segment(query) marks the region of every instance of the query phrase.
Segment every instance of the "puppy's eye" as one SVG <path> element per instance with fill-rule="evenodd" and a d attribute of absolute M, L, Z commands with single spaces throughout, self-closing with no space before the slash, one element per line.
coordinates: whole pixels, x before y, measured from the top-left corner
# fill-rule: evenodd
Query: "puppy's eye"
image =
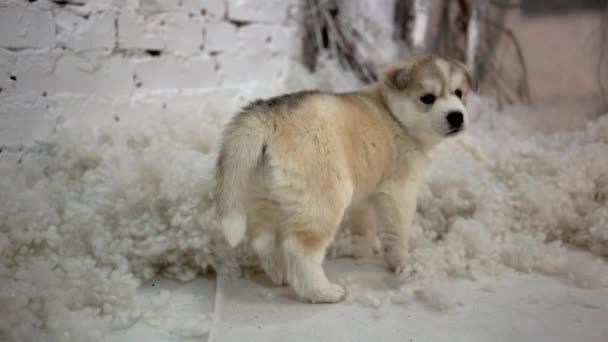
<path fill-rule="evenodd" d="M 421 101 L 426 104 L 432 104 L 434 103 L 436 99 L 435 95 L 431 94 L 427 94 L 420 97 L 420 101 Z"/>
<path fill-rule="evenodd" d="M 454 93 L 458 98 L 462 98 L 462 91 L 460 89 L 456 89 Z"/>

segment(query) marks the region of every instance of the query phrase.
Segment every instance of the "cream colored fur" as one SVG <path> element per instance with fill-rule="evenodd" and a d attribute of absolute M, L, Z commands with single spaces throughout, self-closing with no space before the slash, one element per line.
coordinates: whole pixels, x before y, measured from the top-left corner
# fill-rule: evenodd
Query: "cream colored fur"
<path fill-rule="evenodd" d="M 336 302 L 344 297 L 345 289 L 327 279 L 322 266 L 325 252 L 346 212 L 351 212 L 353 221 L 352 229 L 360 243 L 374 242 L 376 233 L 381 243 L 384 256 L 391 269 L 398 271 L 408 258 L 409 227 L 416 208 L 417 189 L 429 161 L 428 153 L 438 142 L 466 126 L 465 97 L 472 85 L 463 64 L 426 53 L 398 63 L 387 71 L 379 82 L 362 91 L 346 93 L 301 92 L 253 102 L 235 117 L 225 130 L 217 166 L 217 208 L 227 240 L 233 247 L 246 238 L 258 255 L 263 268 L 275 284 L 290 284 L 301 299 L 313 302 Z M 456 131 L 447 122 L 447 114 L 459 110 L 463 115 L 463 125 Z M 424 103 L 420 97 L 431 94 L 437 99 L 431 104 Z M 462 93 L 461 98 L 455 94 L 457 89 Z"/>

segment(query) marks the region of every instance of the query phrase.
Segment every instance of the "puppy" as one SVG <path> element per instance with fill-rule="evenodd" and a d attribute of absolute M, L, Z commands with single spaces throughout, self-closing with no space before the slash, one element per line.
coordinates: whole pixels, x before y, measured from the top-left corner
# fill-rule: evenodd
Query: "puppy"
<path fill-rule="evenodd" d="M 326 251 L 346 211 L 350 210 L 354 222 L 373 222 L 369 218 L 375 216 L 376 229 L 386 261 L 391 269 L 397 271 L 407 261 L 409 228 L 416 209 L 417 189 L 429 161 L 428 152 L 439 142 L 462 131 L 467 125 L 466 96 L 474 86 L 466 69 L 462 63 L 431 54 L 422 54 L 395 64 L 386 71 L 380 81 L 364 90 L 346 93 L 331 93 L 316 91 L 304 91 L 252 102 L 233 118 L 224 132 L 216 168 L 216 187 L 217 212 L 226 239 L 233 247 L 247 237 L 267 275 L 277 284 L 288 283 L 302 300 L 318 303 L 338 302 L 346 295 L 343 287 L 328 280 L 322 266 Z M 370 236 L 360 224 L 355 224 L 357 234 Z"/>

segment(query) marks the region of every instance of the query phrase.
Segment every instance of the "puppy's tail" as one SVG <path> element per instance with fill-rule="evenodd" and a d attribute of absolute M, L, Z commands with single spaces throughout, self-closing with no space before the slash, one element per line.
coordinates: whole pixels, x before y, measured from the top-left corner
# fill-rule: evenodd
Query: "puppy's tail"
<path fill-rule="evenodd" d="M 246 200 L 250 179 L 254 171 L 260 162 L 269 136 L 268 131 L 260 117 L 252 113 L 240 113 L 228 125 L 223 135 L 221 148 L 216 167 L 216 182 L 215 197 L 217 201 L 216 207 L 222 229 L 226 239 L 233 248 L 245 237 L 247 224 L 246 211 Z"/>

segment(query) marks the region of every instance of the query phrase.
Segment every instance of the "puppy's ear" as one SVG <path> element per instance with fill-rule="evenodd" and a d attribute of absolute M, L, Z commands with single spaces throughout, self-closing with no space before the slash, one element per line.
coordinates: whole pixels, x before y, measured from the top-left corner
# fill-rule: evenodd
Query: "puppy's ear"
<path fill-rule="evenodd" d="M 471 74 L 471 73 L 468 68 L 465 64 L 461 62 L 456 60 L 452 60 L 452 61 L 456 66 L 462 70 L 466 77 L 469 88 L 474 91 L 477 91 L 478 87 L 477 80 Z"/>
<path fill-rule="evenodd" d="M 390 86 L 398 90 L 402 90 L 406 88 L 410 82 L 411 76 L 411 67 L 408 65 L 401 65 L 399 66 L 394 66 L 388 69 L 385 73 L 385 82 Z"/>

